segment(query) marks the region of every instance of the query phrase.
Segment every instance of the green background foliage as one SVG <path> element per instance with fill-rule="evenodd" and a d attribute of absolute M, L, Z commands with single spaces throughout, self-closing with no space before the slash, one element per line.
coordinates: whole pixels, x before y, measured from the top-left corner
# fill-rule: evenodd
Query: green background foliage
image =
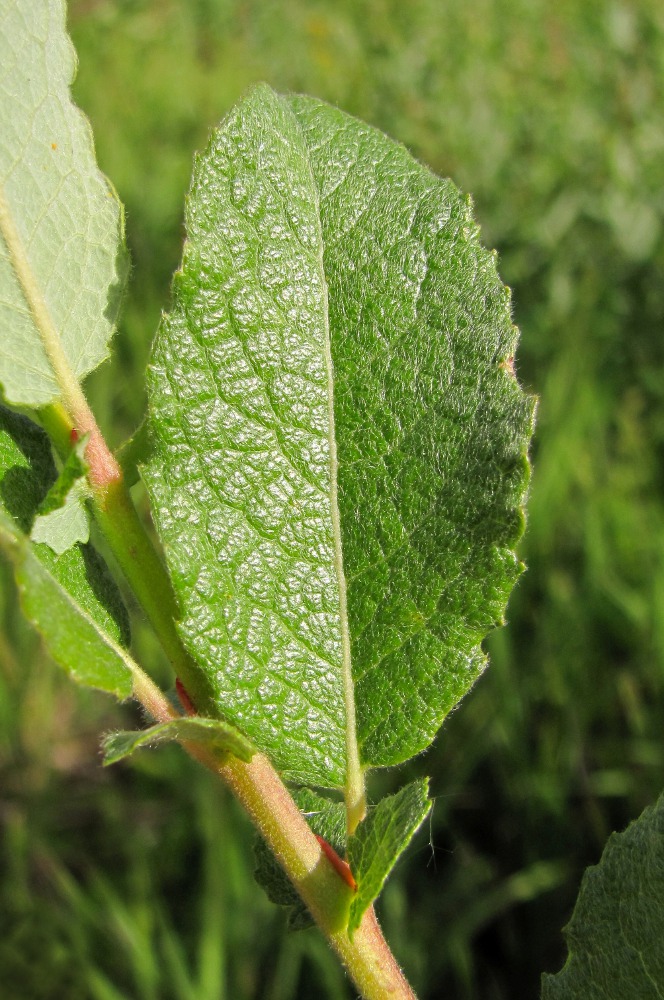
<path fill-rule="evenodd" d="M 523 383 L 541 396 L 528 532 L 521 551 L 529 566 L 509 606 L 509 627 L 490 638 L 491 667 L 446 725 L 432 751 L 398 772 L 375 775 L 374 795 L 392 791 L 407 779 L 431 773 L 435 805 L 428 834 L 423 832 L 386 887 L 379 910 L 388 936 L 423 1000 L 449 993 L 462 1000 L 538 995 L 540 972 L 560 969 L 564 954 L 563 935 L 584 866 L 597 862 L 609 831 L 622 828 L 660 793 L 664 761 L 661 721 L 664 704 L 664 405 L 664 11 L 659 0 L 547 3 L 543 0 L 446 0 L 305 2 L 301 0 L 73 0 L 69 23 L 81 62 L 75 95 L 92 120 L 100 162 L 125 204 L 133 274 L 113 360 L 87 379 L 93 405 L 113 445 L 132 432 L 145 409 L 142 370 L 181 250 L 183 196 L 189 181 L 192 153 L 247 86 L 262 78 L 278 90 L 308 91 L 386 130 L 435 170 L 473 193 L 484 242 L 499 249 L 501 277 L 513 287 L 515 318 L 523 332 L 516 368 Z M 138 716 L 91 692 L 77 690 L 53 668 L 20 618 L 4 565 L 0 601 L 0 975 L 18 998 L 270 1000 L 352 996 L 324 943 L 311 931 L 286 935 L 283 911 L 270 905 L 253 882 L 249 830 L 234 804 L 175 747 L 138 755 L 131 766 L 101 770 L 98 733 L 138 725 Z M 164 670 L 138 620 L 133 636 L 140 660 Z"/>

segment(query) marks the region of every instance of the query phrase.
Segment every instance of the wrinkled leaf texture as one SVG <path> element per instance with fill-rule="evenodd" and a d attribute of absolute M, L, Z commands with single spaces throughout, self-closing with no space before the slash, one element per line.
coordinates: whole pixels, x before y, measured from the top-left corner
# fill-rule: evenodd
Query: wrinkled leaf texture
<path fill-rule="evenodd" d="M 518 334 L 511 321 L 509 294 L 496 273 L 495 255 L 482 248 L 468 200 L 378 131 L 313 98 L 283 98 L 261 85 L 232 110 L 197 161 L 186 213 L 187 240 L 170 310 L 157 335 L 149 380 L 152 458 L 144 473 L 182 613 L 182 638 L 216 689 L 216 705 L 203 707 L 235 723 L 289 777 L 312 785 L 343 786 L 356 736 L 362 766 L 396 764 L 423 749 L 486 664 L 480 641 L 503 617 L 506 599 L 522 568 L 512 549 L 522 532 L 533 402 L 519 387 L 511 364 Z"/>

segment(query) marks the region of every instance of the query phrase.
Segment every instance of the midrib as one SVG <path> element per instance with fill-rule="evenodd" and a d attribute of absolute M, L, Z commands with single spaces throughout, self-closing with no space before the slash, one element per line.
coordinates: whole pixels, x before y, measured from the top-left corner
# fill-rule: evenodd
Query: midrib
<path fill-rule="evenodd" d="M 59 335 L 53 321 L 15 223 L 2 186 L 0 186 L 0 232 L 8 250 L 9 258 L 53 373 L 63 400 L 72 414 L 88 410 L 77 380 L 73 374 Z"/>
<path fill-rule="evenodd" d="M 330 505 L 334 550 L 334 563 L 338 586 L 342 659 L 342 678 L 345 714 L 346 770 L 345 798 L 348 831 L 351 835 L 366 814 L 366 802 L 363 771 L 360 763 L 357 733 L 356 713 L 347 607 L 347 589 L 343 561 L 341 526 L 338 498 L 338 461 L 335 426 L 334 399 L 334 370 L 331 349 L 328 298 L 328 288 L 325 273 L 323 239 L 318 191 L 308 155 L 307 160 L 316 202 L 319 242 L 318 256 L 323 293 L 324 342 L 323 346 L 328 388 L 328 436 L 330 471 Z"/>

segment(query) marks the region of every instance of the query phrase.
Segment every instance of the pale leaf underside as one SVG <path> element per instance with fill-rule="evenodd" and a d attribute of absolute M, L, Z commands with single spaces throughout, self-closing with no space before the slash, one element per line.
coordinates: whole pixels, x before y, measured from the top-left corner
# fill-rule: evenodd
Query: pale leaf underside
<path fill-rule="evenodd" d="M 75 69 L 75 53 L 65 30 L 65 0 L 45 0 L 39 3 L 0 0 L 0 330 L 0 386 L 9 402 L 34 406 L 44 405 L 62 394 L 62 377 L 80 379 L 106 358 L 124 276 L 121 207 L 112 189 L 96 165 L 90 124 L 71 101 L 69 90 Z"/>

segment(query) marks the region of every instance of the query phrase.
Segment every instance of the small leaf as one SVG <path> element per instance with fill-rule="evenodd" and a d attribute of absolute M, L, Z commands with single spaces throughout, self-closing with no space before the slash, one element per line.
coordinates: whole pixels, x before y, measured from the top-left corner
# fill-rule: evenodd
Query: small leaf
<path fill-rule="evenodd" d="M 585 872 L 572 918 L 565 931 L 569 952 L 566 964 L 558 975 L 544 975 L 542 985 L 542 1000 L 660 1000 L 664 993 L 664 793 L 655 805 L 647 808 L 623 833 L 611 835 L 599 863 Z"/>
<path fill-rule="evenodd" d="M 390 872 L 430 810 L 431 802 L 428 796 L 428 779 L 421 779 L 406 786 L 394 795 L 384 798 L 371 810 L 348 842 L 348 861 L 358 887 L 351 905 L 348 931 L 351 935 L 358 926 L 365 911 L 378 896 Z"/>
<path fill-rule="evenodd" d="M 28 534 L 36 513 L 41 506 L 57 478 L 49 441 L 45 433 L 31 421 L 0 405 L 0 511 L 4 511 L 23 534 Z M 113 641 L 128 645 L 130 637 L 128 614 L 118 589 L 103 559 L 91 545 L 75 545 L 58 557 L 47 545 L 35 544 L 32 549 L 35 556 L 62 587 Z"/>
<path fill-rule="evenodd" d="M 132 663 L 127 655 L 84 609 L 61 584 L 35 553 L 35 547 L 18 529 L 7 515 L 0 510 L 0 549 L 13 565 L 16 580 L 24 613 L 40 632 L 53 659 L 79 683 L 112 693 L 122 700 L 132 695 L 133 677 Z"/>
<path fill-rule="evenodd" d="M 87 542 L 89 538 L 89 515 L 85 507 L 86 490 L 85 477 L 89 468 L 84 456 L 87 439 L 87 435 L 77 441 L 72 449 L 58 478 L 49 491 L 38 509 L 30 536 L 33 541 L 48 544 L 57 555 L 61 555 L 78 542 Z"/>
<path fill-rule="evenodd" d="M 77 483 L 71 490 L 62 506 L 36 518 L 30 537 L 35 542 L 46 544 L 53 550 L 56 555 L 61 555 L 78 542 L 88 542 L 90 529 L 89 516 L 84 506 L 85 492 Z"/>
<path fill-rule="evenodd" d="M 168 741 L 195 742 L 206 744 L 215 750 L 230 753 L 246 762 L 250 761 L 255 751 L 253 745 L 235 728 L 219 720 L 197 717 L 174 719 L 174 720 L 156 725 L 144 730 L 136 731 L 120 731 L 107 735 L 102 744 L 104 755 L 103 765 L 109 765 L 124 759 L 138 749 L 153 746 Z"/>
<path fill-rule="evenodd" d="M 122 210 L 113 190 L 96 165 L 91 130 L 87 120 L 71 101 L 70 88 L 77 65 L 73 48 L 65 30 L 65 0 L 3 0 L 0 21 L 0 279 L 0 383 L 9 402 L 38 407 L 60 396 L 65 381 L 81 379 L 106 358 L 126 269 L 122 240 Z"/>

